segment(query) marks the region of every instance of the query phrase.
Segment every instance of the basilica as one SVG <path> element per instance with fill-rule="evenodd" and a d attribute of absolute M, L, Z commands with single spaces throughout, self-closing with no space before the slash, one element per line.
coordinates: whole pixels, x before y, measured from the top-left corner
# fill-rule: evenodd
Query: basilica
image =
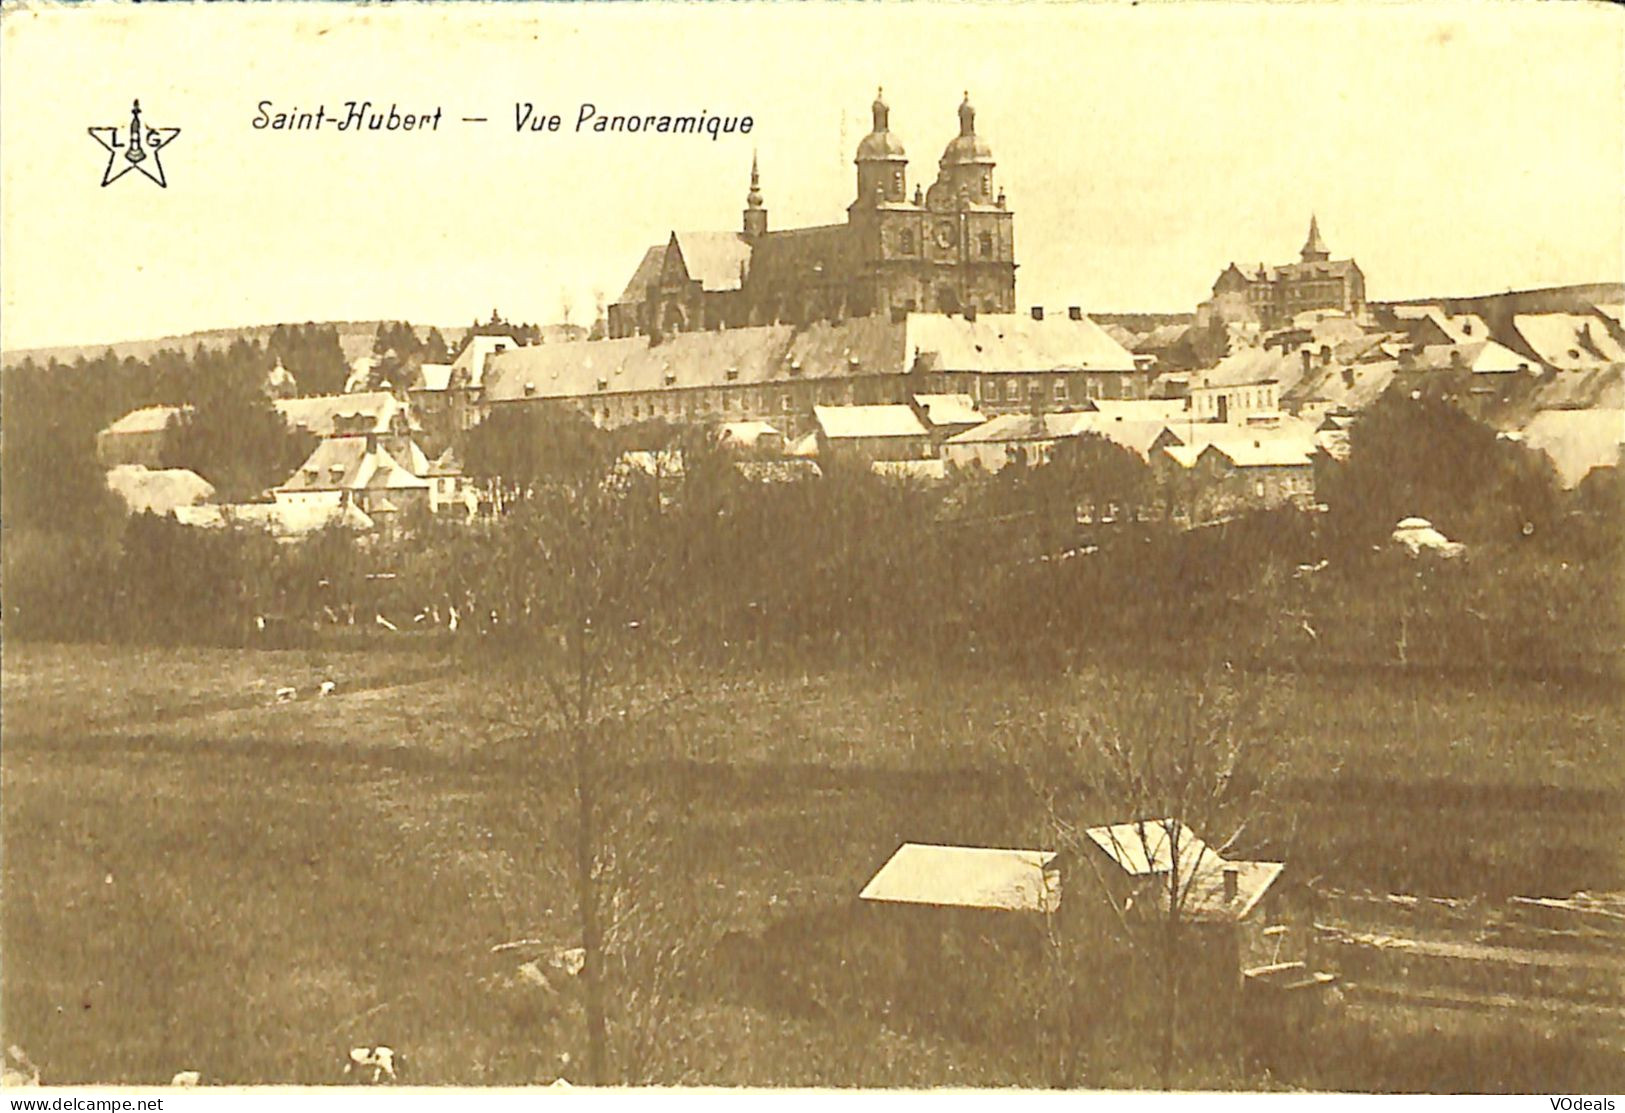
<path fill-rule="evenodd" d="M 1002 188 L 995 188 L 992 148 L 975 130 L 975 111 L 967 95 L 958 110 L 958 131 L 939 159 L 936 180 L 927 188 L 909 185 L 905 147 L 889 126 L 889 107 L 880 93 L 872 105 L 873 127 L 857 146 L 855 192 L 844 222 L 808 228 L 771 229 L 757 162 L 753 159 L 741 228 L 736 232 L 671 232 L 665 242 L 649 247 L 617 302 L 608 308 L 609 337 L 647 336 L 655 341 L 682 332 L 779 324 L 800 325 L 878 315 L 897 320 L 911 312 L 973 316 L 1015 312 L 1013 218 Z"/>

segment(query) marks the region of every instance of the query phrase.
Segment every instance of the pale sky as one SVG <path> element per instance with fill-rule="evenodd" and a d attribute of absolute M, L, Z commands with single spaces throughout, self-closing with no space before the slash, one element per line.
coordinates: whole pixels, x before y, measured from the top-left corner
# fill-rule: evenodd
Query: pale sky
<path fill-rule="evenodd" d="M 674 229 L 738 229 L 753 148 L 758 151 L 772 228 L 841 222 L 854 193 L 852 156 L 881 83 L 914 181 L 929 185 L 967 89 L 1015 215 L 1018 302 L 1111 311 L 1193 309 L 1226 263 L 1293 261 L 1313 210 L 1334 256 L 1358 259 L 1375 300 L 1620 279 L 1625 271 L 1625 15 L 1601 4 L 1474 3 L 884 5 L 412 5 L 381 8 L 280 4 L 5 10 L 0 58 L 0 340 L 8 348 L 145 338 L 205 328 L 286 321 L 388 318 L 458 326 L 497 307 L 511 320 L 556 321 L 568 289 L 578 324 L 589 320 L 595 287 L 616 298 L 645 249 Z M 350 98 L 445 114 L 438 133 L 256 132 L 250 124 L 262 99 L 282 108 L 338 108 Z M 148 124 L 183 129 L 163 156 L 167 190 L 133 175 L 101 188 L 106 156 L 85 128 L 128 123 L 131 97 L 140 97 Z M 608 112 L 751 114 L 752 134 L 710 137 L 573 133 L 582 101 Z M 515 134 L 516 101 L 563 115 L 559 134 Z"/>

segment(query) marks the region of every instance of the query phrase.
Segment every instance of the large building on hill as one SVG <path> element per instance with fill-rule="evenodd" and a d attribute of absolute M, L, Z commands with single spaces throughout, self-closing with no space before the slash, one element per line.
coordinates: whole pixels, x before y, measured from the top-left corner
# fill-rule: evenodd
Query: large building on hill
<path fill-rule="evenodd" d="M 610 338 L 644 335 L 657 338 L 697 330 L 830 321 L 873 315 L 888 317 L 912 312 L 1008 314 L 1015 311 L 1014 217 L 994 179 L 995 162 L 989 144 L 975 132 L 975 111 L 967 97 L 958 109 L 959 129 L 940 157 L 935 183 L 909 191 L 906 149 L 889 126 L 889 107 L 879 94 L 873 104 L 873 128 L 857 146 L 855 192 L 845 222 L 809 228 L 771 229 L 757 165 L 754 159 L 739 232 L 671 232 L 665 241 L 650 247 L 607 316 Z"/>
<path fill-rule="evenodd" d="M 519 406 L 574 408 L 604 428 L 654 420 L 706 424 L 764 420 L 789 437 L 811 430 L 814 406 L 905 404 L 917 394 L 967 394 L 984 415 L 1076 409 L 1097 398 L 1133 398 L 1145 395 L 1147 374 L 1137 370 L 1133 356 L 1079 310 L 1046 316 L 1036 308 L 1029 314 L 989 314 L 970 317 L 920 313 L 864 317 L 798 326 L 783 324 L 674 334 L 658 342 L 645 336 L 520 347 L 494 354 L 487 365 L 480 404 L 483 413 Z"/>
<path fill-rule="evenodd" d="M 1332 260 L 1318 227 L 1318 220 L 1312 216 L 1299 261 L 1275 266 L 1230 263 L 1214 282 L 1211 299 L 1198 310 L 1198 324 L 1256 322 L 1266 329 L 1288 324 L 1300 313 L 1317 310 L 1330 310 L 1361 318 L 1367 310 L 1364 275 L 1353 258 Z"/>

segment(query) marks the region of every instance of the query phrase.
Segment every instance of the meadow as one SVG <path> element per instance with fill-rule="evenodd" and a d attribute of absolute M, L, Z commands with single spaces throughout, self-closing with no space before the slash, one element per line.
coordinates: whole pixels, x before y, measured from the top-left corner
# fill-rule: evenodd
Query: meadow
<path fill-rule="evenodd" d="M 6 1042 L 23 1046 L 50 1082 L 160 1083 L 189 1068 L 215 1083 L 334 1083 L 347 1047 L 383 1041 L 403 1051 L 415 1084 L 543 1083 L 570 1072 L 570 1004 L 516 985 L 507 940 L 572 944 L 574 897 L 567 871 L 574 805 L 564 752 L 523 718 L 523 703 L 462 659 L 390 651 L 382 639 L 362 651 L 173 650 L 19 644 L 5 647 L 0 1005 Z M 767 667 L 699 673 L 611 762 L 613 858 L 700 957 L 721 938 L 846 904 L 902 840 L 1033 846 L 1047 835 L 1028 777 L 1009 766 L 999 741 L 1114 685 L 1156 682 L 1127 669 L 1038 678 L 992 667 L 949 676 L 852 667 L 811 675 Z M 1240 675 L 1233 682 L 1268 695 L 1288 759 L 1275 810 L 1252 837 L 1297 873 L 1339 889 L 1497 899 L 1625 890 L 1625 850 L 1616 823 L 1625 802 L 1625 713 L 1612 687 L 1412 674 Z M 647 1078 L 680 1085 L 1041 1086 L 1039 1064 L 994 1042 L 874 1018 L 776 1010 L 727 992 L 698 956 L 672 985 Z M 1414 1053 L 1415 1030 L 1427 1031 L 1435 1078 L 1455 1083 L 1453 1059 L 1536 1041 L 1486 1088 L 1618 1082 L 1625 1034 L 1607 1026 L 1407 1014 L 1399 1028 L 1362 1013 L 1360 1072 L 1348 1055 L 1328 1062 L 1321 1085 L 1425 1089 Z M 1271 1085 L 1226 1063 L 1186 1062 L 1179 1082 L 1200 1087 Z M 1098 1060 L 1086 1082 L 1101 1087 L 1151 1084 L 1145 1063 Z M 335 680 L 336 696 L 312 698 L 321 679 Z M 286 684 L 302 698 L 280 704 L 273 692 Z"/>

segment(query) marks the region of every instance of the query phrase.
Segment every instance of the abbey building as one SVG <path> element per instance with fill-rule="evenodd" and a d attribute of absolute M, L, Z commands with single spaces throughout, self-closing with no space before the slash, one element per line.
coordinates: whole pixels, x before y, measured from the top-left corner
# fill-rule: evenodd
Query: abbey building
<path fill-rule="evenodd" d="M 1015 312 L 1014 216 L 994 178 L 995 163 L 989 144 L 975 132 L 975 112 L 967 96 L 958 109 L 958 132 L 940 157 L 935 181 L 927 188 L 909 184 L 905 146 L 889 126 L 889 108 L 880 94 L 872 105 L 873 126 L 856 150 L 855 194 L 843 223 L 806 228 L 772 230 L 755 160 L 739 232 L 671 232 L 665 242 L 649 248 L 608 317 L 609 337 L 647 336 L 656 339 L 681 332 L 778 324 L 799 325 L 877 315 L 898 318 L 910 312 L 974 315 Z"/>

